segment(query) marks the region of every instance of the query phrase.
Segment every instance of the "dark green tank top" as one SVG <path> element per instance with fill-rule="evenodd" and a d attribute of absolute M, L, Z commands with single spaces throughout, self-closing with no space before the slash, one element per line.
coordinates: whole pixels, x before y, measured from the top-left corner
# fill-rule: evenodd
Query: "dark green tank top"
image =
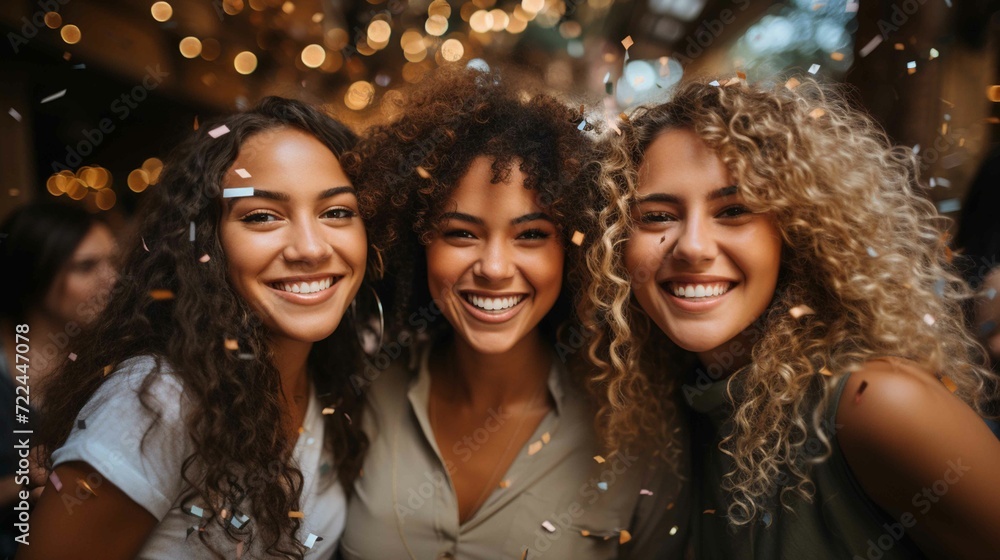
<path fill-rule="evenodd" d="M 697 560 L 784 559 L 835 560 L 909 560 L 926 558 L 905 533 L 906 529 L 886 513 L 867 496 L 853 475 L 841 451 L 835 433 L 836 412 L 848 375 L 842 375 L 835 383 L 829 404 L 825 412 L 825 432 L 831 433 L 832 455 L 824 462 L 813 466 L 810 474 L 815 490 L 811 503 L 797 496 L 785 498 L 792 511 L 776 507 L 750 524 L 738 527 L 731 525 L 726 518 L 729 496 L 721 487 L 722 476 L 731 469 L 731 459 L 719 450 L 719 443 L 732 409 L 726 397 L 726 381 L 715 382 L 705 390 L 684 386 L 685 397 L 692 410 L 692 446 L 694 499 L 691 540 Z M 815 451 L 809 451 L 818 456 L 821 452 L 817 438 Z"/>

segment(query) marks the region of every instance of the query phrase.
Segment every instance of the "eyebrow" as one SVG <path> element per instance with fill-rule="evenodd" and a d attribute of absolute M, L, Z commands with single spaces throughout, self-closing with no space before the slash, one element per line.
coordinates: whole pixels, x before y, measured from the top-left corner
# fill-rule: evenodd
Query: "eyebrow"
<path fill-rule="evenodd" d="M 441 215 L 440 220 L 443 221 L 452 219 L 467 222 L 481 226 L 485 226 L 484 220 L 478 217 L 466 213 L 458 212 L 448 212 Z M 552 221 L 551 217 L 547 214 L 543 212 L 537 212 L 526 214 L 511 220 L 511 225 L 517 225 L 528 222 L 541 219 L 543 220 Z"/>
<path fill-rule="evenodd" d="M 652 193 L 638 198 L 637 203 L 656 202 L 675 204 L 681 204 L 680 198 L 674 195 L 663 193 Z M 711 192 L 706 199 L 713 201 L 738 194 L 738 187 L 735 185 L 730 185 Z"/>
<path fill-rule="evenodd" d="M 237 201 L 243 199 L 258 198 L 286 202 L 290 200 L 290 196 L 286 193 L 253 188 L 253 194 L 250 196 L 226 199 L 229 210 L 233 207 Z M 317 196 L 316 200 L 322 200 L 346 193 L 356 194 L 356 190 L 350 186 L 338 186 L 324 190 Z"/>

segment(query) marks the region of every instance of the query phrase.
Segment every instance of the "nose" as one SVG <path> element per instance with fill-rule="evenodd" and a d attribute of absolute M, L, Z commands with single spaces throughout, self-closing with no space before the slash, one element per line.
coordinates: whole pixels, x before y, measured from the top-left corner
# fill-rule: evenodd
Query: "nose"
<path fill-rule="evenodd" d="M 503 240 L 497 239 L 486 244 L 480 257 L 475 263 L 473 267 L 473 272 L 475 275 L 491 281 L 501 280 L 512 277 L 514 268 L 508 245 Z"/>
<path fill-rule="evenodd" d="M 714 238 L 711 226 L 705 218 L 695 217 L 685 221 L 672 250 L 672 257 L 693 264 L 714 259 L 718 253 L 718 246 Z"/>
<path fill-rule="evenodd" d="M 321 231 L 323 226 L 314 219 L 298 220 L 289 230 L 289 235 L 283 255 L 287 262 L 299 262 L 309 264 L 316 264 L 329 258 L 332 254 L 333 248 Z"/>

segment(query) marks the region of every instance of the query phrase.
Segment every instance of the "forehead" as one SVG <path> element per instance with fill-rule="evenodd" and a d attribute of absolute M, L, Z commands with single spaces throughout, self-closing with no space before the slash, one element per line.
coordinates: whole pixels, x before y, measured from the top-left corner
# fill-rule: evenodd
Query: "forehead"
<path fill-rule="evenodd" d="M 514 160 L 506 181 L 492 183 L 493 174 L 492 165 L 493 160 L 485 156 L 480 156 L 474 159 L 468 170 L 459 180 L 449 197 L 449 206 L 456 206 L 464 212 L 481 214 L 485 218 L 495 215 L 507 216 L 512 213 L 519 215 L 530 212 L 536 212 L 541 210 L 536 201 L 537 192 L 524 187 L 525 174 L 519 169 L 519 161 Z"/>
<path fill-rule="evenodd" d="M 252 176 L 245 180 L 247 185 L 264 180 L 287 182 L 284 178 L 334 175 L 338 177 L 345 176 L 338 159 L 325 144 L 310 134 L 294 128 L 283 127 L 259 132 L 249 137 L 243 142 L 233 168 L 245 168 Z M 235 174 L 229 173 L 226 178 L 232 178 Z"/>
<path fill-rule="evenodd" d="M 638 176 L 638 189 L 640 193 L 663 192 L 696 194 L 702 191 L 707 192 L 733 184 L 728 172 L 716 153 L 699 138 L 696 133 L 688 129 L 673 129 L 661 133 L 649 145 L 640 164 Z"/>

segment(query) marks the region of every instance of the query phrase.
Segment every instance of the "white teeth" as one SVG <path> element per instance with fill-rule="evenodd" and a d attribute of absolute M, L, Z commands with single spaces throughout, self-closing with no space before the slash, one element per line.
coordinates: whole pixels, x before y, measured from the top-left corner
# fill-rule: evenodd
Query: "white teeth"
<path fill-rule="evenodd" d="M 730 287 L 729 283 L 701 284 L 688 284 L 682 285 L 675 283 L 671 283 L 671 291 L 676 297 L 691 298 L 699 298 L 719 296 L 727 292 Z"/>
<path fill-rule="evenodd" d="M 325 279 L 311 282 L 285 283 L 277 283 L 271 285 L 286 292 L 294 293 L 309 294 L 318 292 L 330 288 L 333 283 L 333 277 L 329 277 Z"/>
<path fill-rule="evenodd" d="M 475 295 L 469 294 L 465 296 L 467 300 L 476 307 L 488 311 L 494 311 L 505 310 L 515 306 L 522 300 L 524 296 L 507 297 L 499 298 L 492 298 L 482 297 Z"/>

